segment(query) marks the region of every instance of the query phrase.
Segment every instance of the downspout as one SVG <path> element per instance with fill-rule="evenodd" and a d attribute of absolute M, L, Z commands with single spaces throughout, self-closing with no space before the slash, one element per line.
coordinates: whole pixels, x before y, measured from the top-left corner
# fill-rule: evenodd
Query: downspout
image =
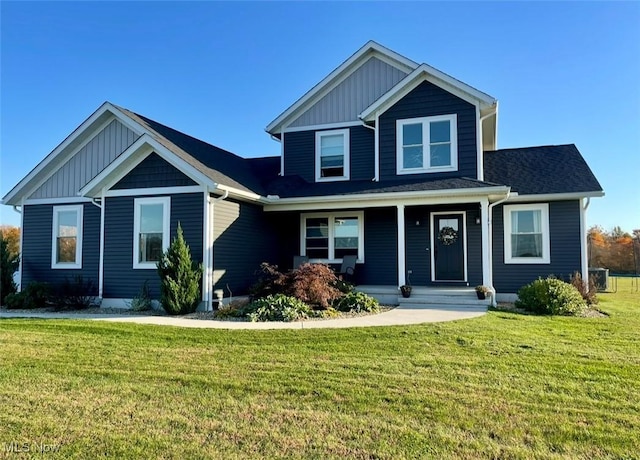
<path fill-rule="evenodd" d="M 19 214 L 20 214 L 20 228 L 19 251 L 19 258 L 18 275 L 19 279 L 18 292 L 21 292 L 22 288 L 22 271 L 23 265 L 22 261 L 23 257 L 22 251 L 23 245 L 23 240 L 24 224 L 23 226 L 24 217 L 23 213 L 24 207 L 24 199 L 21 206 L 19 211 L 18 209 L 18 205 L 13 205 L 13 210 Z"/>
<path fill-rule="evenodd" d="M 209 210 L 209 218 L 210 230 L 208 233 L 210 240 L 210 244 L 208 249 L 209 265 L 209 278 L 208 282 L 210 287 L 207 301 L 209 310 L 213 310 L 213 299 L 215 290 L 214 281 L 214 251 L 215 239 L 214 231 L 215 215 L 214 217 L 216 203 L 224 200 L 229 197 L 229 190 L 216 189 L 223 191 L 222 195 L 214 199 L 209 198 L 210 209 Z"/>
<path fill-rule="evenodd" d="M 378 113 L 376 112 L 375 122 L 375 126 L 370 126 L 366 124 L 362 119 L 361 121 L 363 126 L 374 131 L 374 178 L 371 180 L 375 182 L 379 181 L 379 149 L 378 126 Z"/>
<path fill-rule="evenodd" d="M 496 115 L 496 112 L 492 112 L 480 117 L 478 123 L 478 140 L 477 153 L 478 157 L 477 166 L 478 170 L 477 172 L 478 180 L 483 181 L 484 179 L 484 166 L 483 151 L 484 153 L 483 144 L 483 124 L 484 120 L 491 116 Z M 478 116 L 479 114 L 479 108 L 478 110 Z"/>
<path fill-rule="evenodd" d="M 99 257 L 98 296 L 101 300 L 103 298 L 104 276 L 104 239 L 105 217 L 105 189 L 103 188 L 101 192 L 100 204 L 96 201 L 99 199 L 93 198 L 91 201 L 92 204 L 97 207 L 101 210 L 100 218 Z"/>
<path fill-rule="evenodd" d="M 509 199 L 510 193 L 510 187 L 505 197 L 495 202 L 488 205 L 488 214 L 487 218 L 488 220 L 489 242 L 489 270 L 490 288 L 492 293 L 491 298 L 491 306 L 494 307 L 496 306 L 496 291 L 493 285 L 493 239 L 492 222 L 492 218 L 493 208 L 498 205 L 503 203 Z"/>
<path fill-rule="evenodd" d="M 581 199 L 580 208 L 580 221 L 581 243 L 581 265 L 582 279 L 584 286 L 587 292 L 589 289 L 588 257 L 587 250 L 588 252 L 588 246 L 586 224 L 586 212 L 590 204 L 590 197 L 587 197 L 585 203 L 583 204 Z"/>

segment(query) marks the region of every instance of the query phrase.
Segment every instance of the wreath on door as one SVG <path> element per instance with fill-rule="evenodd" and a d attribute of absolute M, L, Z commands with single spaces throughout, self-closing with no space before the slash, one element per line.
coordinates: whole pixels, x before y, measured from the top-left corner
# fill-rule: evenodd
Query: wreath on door
<path fill-rule="evenodd" d="M 452 245 L 457 241 L 458 237 L 458 232 L 449 226 L 444 226 L 440 231 L 438 235 L 438 240 L 444 245 Z"/>

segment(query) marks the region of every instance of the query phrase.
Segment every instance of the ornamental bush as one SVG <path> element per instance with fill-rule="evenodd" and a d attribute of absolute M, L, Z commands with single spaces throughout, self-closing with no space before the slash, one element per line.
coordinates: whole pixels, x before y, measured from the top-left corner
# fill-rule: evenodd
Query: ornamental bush
<path fill-rule="evenodd" d="M 51 293 L 51 289 L 48 283 L 34 281 L 29 283 L 21 292 L 11 293 L 5 299 L 6 309 L 32 309 L 45 307 L 50 299 Z"/>
<path fill-rule="evenodd" d="M 6 296 L 16 292 L 16 286 L 13 280 L 13 276 L 19 265 L 19 256 L 12 254 L 9 248 L 9 242 L 0 230 L 0 305 L 4 305 Z"/>
<path fill-rule="evenodd" d="M 246 306 L 242 308 L 242 314 L 248 318 L 251 322 L 272 321 L 284 321 L 288 322 L 306 318 L 313 312 L 310 307 L 300 300 L 296 298 L 282 294 L 276 294 L 257 299 Z"/>
<path fill-rule="evenodd" d="M 202 266 L 193 262 L 189 247 L 184 240 L 182 228 L 178 222 L 177 234 L 170 246 L 157 263 L 157 267 L 161 282 L 161 303 L 166 312 L 171 315 L 194 313 L 200 301 L 200 284 L 202 272 Z"/>
<path fill-rule="evenodd" d="M 587 306 L 580 293 L 575 287 L 561 280 L 549 276 L 547 279 L 539 279 L 521 288 L 518 292 L 518 299 L 515 304 L 515 306 L 535 313 L 542 314 L 576 316 L 584 312 Z"/>
<path fill-rule="evenodd" d="M 362 292 L 357 292 L 353 291 L 342 296 L 333 303 L 334 308 L 343 312 L 354 312 L 358 313 L 363 312 L 377 312 L 379 309 L 379 302 L 374 298 Z"/>

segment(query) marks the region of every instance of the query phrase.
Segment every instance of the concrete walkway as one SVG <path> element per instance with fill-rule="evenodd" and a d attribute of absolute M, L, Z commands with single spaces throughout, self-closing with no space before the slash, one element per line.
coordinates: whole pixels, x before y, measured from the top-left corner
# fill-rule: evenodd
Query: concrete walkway
<path fill-rule="evenodd" d="M 435 306 L 426 307 L 399 307 L 380 314 L 348 318 L 291 322 L 257 322 L 205 320 L 165 316 L 98 314 L 12 312 L 0 311 L 0 319 L 9 318 L 71 319 L 78 319 L 143 324 L 198 328 L 225 329 L 298 329 L 333 328 L 368 327 L 379 326 L 406 325 L 467 319 L 481 316 L 486 313 L 486 307 L 468 306 L 459 307 L 447 305 Z"/>

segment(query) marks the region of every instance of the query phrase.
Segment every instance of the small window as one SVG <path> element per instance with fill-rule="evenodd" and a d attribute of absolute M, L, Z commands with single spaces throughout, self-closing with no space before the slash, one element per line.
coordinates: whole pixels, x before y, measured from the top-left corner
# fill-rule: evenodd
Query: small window
<path fill-rule="evenodd" d="M 550 263 L 549 221 L 548 212 L 548 204 L 509 205 L 504 207 L 504 230 L 505 252 L 505 263 L 518 264 L 533 264 Z"/>
<path fill-rule="evenodd" d="M 77 269 L 82 268 L 82 237 L 83 205 L 72 205 L 68 206 L 57 206 L 53 208 L 53 213 L 52 268 L 57 269 Z"/>
<path fill-rule="evenodd" d="M 163 253 L 169 247 L 170 197 L 163 197 L 161 198 L 141 198 L 135 199 L 134 210 L 134 241 L 133 268 L 148 269 L 155 269 L 157 263 L 160 259 Z"/>
<path fill-rule="evenodd" d="M 349 213 L 317 214 L 302 215 L 302 227 L 303 235 L 301 247 L 301 253 L 314 262 L 340 262 L 345 255 L 357 255 L 359 263 L 364 261 L 363 224 L 362 212 L 353 212 Z"/>
<path fill-rule="evenodd" d="M 341 129 L 341 130 L 321 131 L 316 132 L 316 181 L 324 181 L 349 180 L 349 129 Z"/>
<path fill-rule="evenodd" d="M 397 120 L 397 166 L 398 174 L 407 174 L 452 171 L 457 170 L 457 115 L 440 116 L 401 120 Z"/>

